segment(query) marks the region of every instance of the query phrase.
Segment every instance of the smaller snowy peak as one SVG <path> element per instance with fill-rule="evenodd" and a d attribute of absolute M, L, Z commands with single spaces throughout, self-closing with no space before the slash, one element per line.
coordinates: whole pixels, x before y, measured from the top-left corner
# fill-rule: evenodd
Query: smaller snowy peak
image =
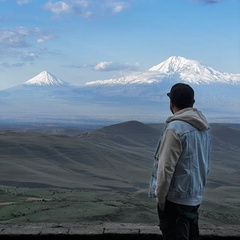
<path fill-rule="evenodd" d="M 46 71 L 42 71 L 41 73 L 29 80 L 24 83 L 25 85 L 29 85 L 46 86 L 57 86 L 66 85 L 67 83 L 58 78 Z"/>

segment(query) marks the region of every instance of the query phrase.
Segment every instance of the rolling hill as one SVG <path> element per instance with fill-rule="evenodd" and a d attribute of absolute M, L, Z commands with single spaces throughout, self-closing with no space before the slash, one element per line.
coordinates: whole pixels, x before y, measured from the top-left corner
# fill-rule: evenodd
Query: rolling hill
<path fill-rule="evenodd" d="M 64 135 L 64 131 L 55 131 L 56 134 L 47 134 L 43 132 L 30 132 L 2 131 L 0 137 L 1 158 L 0 183 L 4 185 L 26 185 L 43 184 L 59 187 L 101 189 L 105 190 L 115 188 L 122 188 L 136 190 L 147 187 L 152 164 L 154 151 L 158 141 L 163 125 L 156 125 L 146 124 L 136 121 L 130 121 L 112 125 L 91 131 L 84 132 L 76 130 L 76 135 Z M 238 177 L 239 143 L 240 130 L 233 127 L 227 124 L 212 124 L 211 131 L 213 136 L 212 157 L 212 172 L 209 179 L 209 184 L 218 185 L 232 184 L 240 184 Z M 221 171 L 225 171 L 225 179 L 219 178 Z"/>
<path fill-rule="evenodd" d="M 57 221 L 59 217 L 65 221 L 89 221 L 104 220 L 122 222 L 156 222 L 155 201 L 147 199 L 147 190 L 152 168 L 153 156 L 159 137 L 163 128 L 163 124 L 146 124 L 136 121 L 129 121 L 103 127 L 89 131 L 68 126 L 54 126 L 53 131 L 46 130 L 45 126 L 28 129 L 21 128 L 12 130 L 0 130 L 0 203 L 5 204 L 1 213 L 5 212 L 4 216 L 0 215 L 0 219 L 9 222 L 30 221 L 37 222 L 41 221 L 48 222 Z M 211 124 L 211 130 L 213 138 L 211 171 L 208 180 L 203 205 L 200 210 L 201 222 L 215 224 L 239 224 L 239 191 L 240 187 L 239 176 L 239 142 L 240 130 L 239 125 L 227 124 Z"/>

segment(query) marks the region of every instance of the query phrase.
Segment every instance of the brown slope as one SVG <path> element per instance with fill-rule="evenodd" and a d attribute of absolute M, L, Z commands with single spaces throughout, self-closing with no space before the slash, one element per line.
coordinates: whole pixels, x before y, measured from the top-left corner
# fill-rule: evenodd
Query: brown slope
<path fill-rule="evenodd" d="M 142 123 L 138 121 L 128 121 L 126 122 L 125 122 L 108 126 L 101 129 L 101 131 L 108 133 L 115 134 L 155 134 L 156 132 L 156 130 L 152 127 Z"/>
<path fill-rule="evenodd" d="M 52 186 L 94 189 L 122 189 L 135 190 L 144 186 L 146 187 L 150 173 L 152 152 L 148 147 L 129 139 L 119 138 L 111 134 L 104 134 L 95 131 L 85 135 L 69 137 L 45 134 L 17 133 L 2 133 L 0 137 L 0 161 L 1 165 L 0 174 L 0 183 L 6 185 L 19 186 L 20 183 L 25 186 L 43 186 L 47 184 Z M 123 140 L 134 143 L 132 144 L 126 144 Z"/>
<path fill-rule="evenodd" d="M 0 180 L 5 181 L 19 181 L 40 184 L 50 184 L 55 186 L 87 188 L 98 189 L 98 188 L 111 189 L 116 187 L 125 189 L 147 187 L 151 171 L 154 151 L 158 140 L 159 132 L 156 128 L 136 121 L 124 122 L 126 123 L 112 125 L 99 130 L 71 137 L 46 134 L 22 133 L 4 133 L 0 134 L 0 162 L 1 166 L 0 173 Z M 238 184 L 238 180 L 236 180 L 239 163 L 239 148 L 229 144 L 232 136 L 238 137 L 239 130 L 228 129 L 228 125 L 214 124 L 211 129 L 214 142 L 211 175 L 209 179 L 215 187 L 216 183 L 223 185 L 226 183 Z M 221 177 L 224 172 L 224 178 Z M 227 138 L 228 142 L 224 142 Z"/>
<path fill-rule="evenodd" d="M 161 131 L 161 126 L 158 127 L 146 124 L 136 121 L 128 121 L 123 123 L 115 124 L 111 125 L 100 129 L 96 131 L 95 132 L 95 133 L 104 135 L 104 138 L 112 138 L 113 141 L 118 141 L 130 146 L 136 145 L 142 145 L 147 146 L 151 148 L 155 148 L 157 144 Z"/>
<path fill-rule="evenodd" d="M 212 124 L 211 127 L 211 133 L 213 137 L 213 144 L 223 144 L 235 146 L 240 146 L 240 130 L 229 127 L 227 124 Z"/>

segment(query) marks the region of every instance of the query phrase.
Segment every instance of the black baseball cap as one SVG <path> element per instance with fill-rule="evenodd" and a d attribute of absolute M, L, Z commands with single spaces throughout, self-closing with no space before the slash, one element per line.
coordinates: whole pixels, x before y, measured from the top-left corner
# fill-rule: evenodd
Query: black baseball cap
<path fill-rule="evenodd" d="M 194 90 L 187 84 L 182 83 L 178 83 L 174 85 L 173 85 L 169 93 L 167 93 L 167 94 L 171 100 L 177 107 L 181 109 L 189 107 L 192 107 L 194 102 Z"/>

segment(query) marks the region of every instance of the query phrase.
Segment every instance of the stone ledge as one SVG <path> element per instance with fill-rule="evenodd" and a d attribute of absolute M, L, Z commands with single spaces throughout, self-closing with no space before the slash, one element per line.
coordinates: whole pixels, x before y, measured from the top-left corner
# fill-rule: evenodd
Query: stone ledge
<path fill-rule="evenodd" d="M 118 223 L 114 223 L 102 222 L 98 223 L 92 222 L 87 223 L 63 223 L 59 224 L 53 223 L 43 223 L 33 224 L 35 223 L 27 224 L 28 223 L 20 224 L 0 224 L 0 239 L 47 239 L 75 239 L 81 237 L 81 239 L 125 239 L 162 239 L 159 229 L 157 225 L 138 224 Z M 201 225 L 200 228 L 201 239 L 240 239 L 240 225 L 221 225 L 217 226 L 209 225 Z"/>

